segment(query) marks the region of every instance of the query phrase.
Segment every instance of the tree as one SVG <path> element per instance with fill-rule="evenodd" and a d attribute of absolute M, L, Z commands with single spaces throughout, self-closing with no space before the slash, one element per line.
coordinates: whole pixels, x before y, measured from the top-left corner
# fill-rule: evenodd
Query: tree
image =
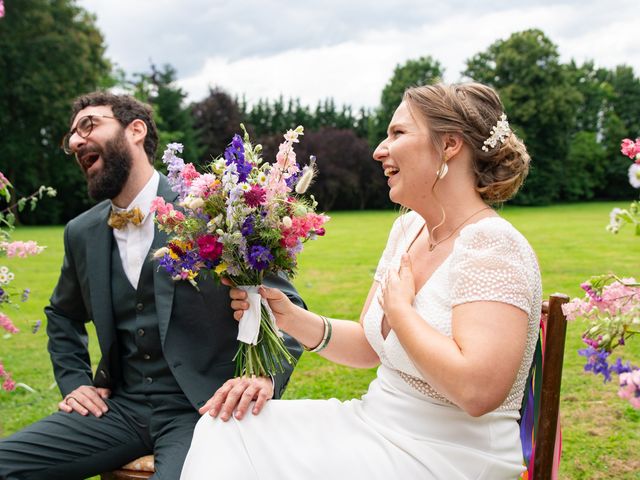
<path fill-rule="evenodd" d="M 234 135 L 240 132 L 241 117 L 237 102 L 228 94 L 219 88 L 209 90 L 209 95 L 201 101 L 192 104 L 191 109 L 194 127 L 199 133 L 200 148 L 202 152 L 199 163 L 202 165 L 208 163 L 212 158 L 222 154 Z"/>
<path fill-rule="evenodd" d="M 50 185 L 60 192 L 59 197 L 44 204 L 26 219 L 38 223 L 61 223 L 76 215 L 89 205 L 84 177 L 72 158 L 65 156 L 59 148 L 61 138 L 69 126 L 70 105 L 76 96 L 110 84 L 110 64 L 104 55 L 105 50 L 103 37 L 95 24 L 95 17 L 76 5 L 75 0 L 24 0 L 6 4 L 6 15 L 0 21 L 0 123 L 0 134 L 3 140 L 3 153 L 0 157 L 0 168 L 22 191 L 18 195 L 35 190 L 40 184 Z"/>
<path fill-rule="evenodd" d="M 563 200 L 572 201 L 578 201 L 593 198 L 600 189 L 604 181 L 604 175 L 607 159 L 605 147 L 597 141 L 597 132 L 580 131 L 572 138 L 563 171 L 564 180 L 561 184 L 560 196 Z"/>
<path fill-rule="evenodd" d="M 198 144 L 197 133 L 193 125 L 193 119 L 190 107 L 185 105 L 186 93 L 179 87 L 175 85 L 177 74 L 175 68 L 166 63 L 160 70 L 156 65 L 151 64 L 151 73 L 140 73 L 134 74 L 135 80 L 126 81 L 125 85 L 137 99 L 150 104 L 154 110 L 154 117 L 159 133 L 158 154 L 156 159 L 156 167 L 163 169 L 163 164 L 158 160 L 168 143 L 176 142 L 184 144 L 183 158 L 187 162 L 197 162 L 200 156 L 200 149 Z"/>
<path fill-rule="evenodd" d="M 391 78 L 384 88 L 382 92 L 380 105 L 374 115 L 370 117 L 369 138 L 370 145 L 375 146 L 386 137 L 386 130 L 395 110 L 401 101 L 405 90 L 410 87 L 431 84 L 440 80 L 444 74 L 441 64 L 429 56 L 409 60 L 403 65 L 397 65 Z"/>
<path fill-rule="evenodd" d="M 485 51 L 477 54 L 467 61 L 465 75 L 475 80 L 495 87 L 501 95 L 510 123 L 514 129 L 525 141 L 533 160 L 531 171 L 523 189 L 515 200 L 517 203 L 534 204 L 545 204 L 560 199 L 562 189 L 561 185 L 565 177 L 564 166 L 576 117 L 576 107 L 583 99 L 579 91 L 571 85 L 568 70 L 560 64 L 557 48 L 540 30 L 533 29 L 512 34 L 507 40 L 498 40 Z"/>
<path fill-rule="evenodd" d="M 356 136 L 353 130 L 328 127 L 315 131 L 307 131 L 296 146 L 297 161 L 302 165 L 307 164 L 310 154 L 317 157 L 318 175 L 310 191 L 319 202 L 320 210 L 328 211 L 332 210 L 361 209 L 374 207 L 389 206 L 382 169 L 372 160 L 367 141 Z M 281 133 L 259 139 L 264 148 L 264 157 L 267 161 L 272 162 L 283 139 Z"/>

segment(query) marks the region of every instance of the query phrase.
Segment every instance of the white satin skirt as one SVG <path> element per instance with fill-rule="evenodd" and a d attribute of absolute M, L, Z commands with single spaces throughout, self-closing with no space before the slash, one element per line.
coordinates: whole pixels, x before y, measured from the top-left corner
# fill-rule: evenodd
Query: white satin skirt
<path fill-rule="evenodd" d="M 336 400 L 271 400 L 257 417 L 249 413 L 240 421 L 231 418 L 227 423 L 204 414 L 196 426 L 191 446 L 182 471 L 181 480 L 227 479 L 242 480 L 306 480 L 343 479 L 347 480 L 400 479 L 429 479 L 446 480 L 479 479 L 517 479 L 523 471 L 521 446 L 516 411 L 493 412 L 478 418 L 471 417 L 457 407 L 440 403 L 421 394 L 405 383 L 394 370 L 382 365 L 362 399 L 343 402 Z"/>

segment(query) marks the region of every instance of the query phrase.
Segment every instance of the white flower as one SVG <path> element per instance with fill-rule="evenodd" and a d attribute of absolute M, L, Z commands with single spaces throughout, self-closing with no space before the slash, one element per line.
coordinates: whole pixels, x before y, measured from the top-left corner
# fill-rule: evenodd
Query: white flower
<path fill-rule="evenodd" d="M 188 207 L 192 210 L 194 210 L 202 207 L 205 203 L 203 199 L 199 197 L 197 197 L 192 199 L 189 203 Z"/>
<path fill-rule="evenodd" d="M 250 184 L 246 182 L 241 182 L 243 183 L 239 183 L 238 186 L 243 192 L 247 192 L 251 190 L 251 186 Z"/>
<path fill-rule="evenodd" d="M 288 216 L 286 216 L 282 218 L 282 223 L 285 228 L 291 228 L 292 224 L 292 219 Z"/>
<path fill-rule="evenodd" d="M 618 233 L 619 230 L 622 224 L 622 219 L 619 215 L 624 211 L 619 208 L 613 208 L 610 213 L 610 218 L 609 225 L 607 225 L 606 230 L 612 233 Z"/>
<path fill-rule="evenodd" d="M 267 176 L 264 172 L 260 172 L 258 175 L 257 180 L 258 184 L 261 185 L 261 186 L 266 184 L 267 180 Z"/>
<path fill-rule="evenodd" d="M 163 257 L 170 252 L 169 248 L 165 247 L 161 247 L 163 248 L 160 248 L 154 252 L 153 257 L 157 259 Z"/>
<path fill-rule="evenodd" d="M 636 163 L 633 163 L 629 168 L 628 172 L 629 180 L 630 184 L 635 188 L 640 188 L 640 164 Z"/>
<path fill-rule="evenodd" d="M 6 273 L 4 273 L 0 272 L 0 284 L 5 285 L 7 282 L 8 284 L 8 277 Z"/>
<path fill-rule="evenodd" d="M 6 275 L 9 271 L 8 267 L 4 266 L 1 266 L 0 269 L 0 274 L 4 274 Z"/>

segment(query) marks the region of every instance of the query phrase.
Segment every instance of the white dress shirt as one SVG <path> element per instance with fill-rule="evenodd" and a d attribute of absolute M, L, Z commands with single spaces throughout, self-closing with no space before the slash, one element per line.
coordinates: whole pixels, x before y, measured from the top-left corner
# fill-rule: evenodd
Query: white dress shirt
<path fill-rule="evenodd" d="M 138 206 L 144 217 L 140 225 L 127 224 L 123 229 L 113 229 L 113 234 L 117 243 L 124 271 L 132 286 L 137 289 L 139 279 L 144 261 L 148 255 L 154 238 L 154 214 L 150 213 L 151 204 L 157 195 L 159 180 L 159 173 L 155 170 L 152 176 L 144 187 L 125 210 L 112 204 L 113 211 L 129 210 Z"/>

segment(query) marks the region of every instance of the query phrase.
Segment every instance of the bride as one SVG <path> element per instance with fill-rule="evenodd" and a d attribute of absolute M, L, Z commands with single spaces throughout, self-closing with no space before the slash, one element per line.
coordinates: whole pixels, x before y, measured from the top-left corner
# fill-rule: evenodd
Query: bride
<path fill-rule="evenodd" d="M 231 384 L 222 387 L 204 408 L 210 412 L 198 421 L 181 479 L 429 479 L 515 479 L 524 470 L 518 423 L 521 401 L 536 342 L 541 301 L 541 283 L 536 257 L 525 238 L 488 205 L 504 202 L 516 193 L 527 173 L 530 159 L 523 143 L 511 131 L 501 102 L 494 89 L 477 83 L 451 85 L 439 84 L 408 89 L 388 126 L 388 136 L 373 152 L 388 178 L 390 199 L 409 211 L 395 220 L 358 322 L 327 318 L 293 305 L 281 291 L 262 287 L 261 295 L 268 300 L 280 328 L 317 353 L 334 362 L 354 367 L 378 366 L 377 375 L 362 398 L 344 402 L 336 400 L 272 400 L 256 415 L 261 405 L 242 420 L 219 411 Z M 230 289 L 235 319 L 240 319 L 248 306 L 244 291 Z"/>

